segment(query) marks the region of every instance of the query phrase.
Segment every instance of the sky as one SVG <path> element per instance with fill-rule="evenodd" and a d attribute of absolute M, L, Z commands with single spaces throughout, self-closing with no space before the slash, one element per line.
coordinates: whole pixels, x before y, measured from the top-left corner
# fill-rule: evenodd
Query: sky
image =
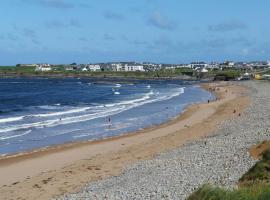
<path fill-rule="evenodd" d="M 270 60 L 270 19 L 269 12 L 270 0 L 135 0 L 40 0 L 0 0 L 0 65 L 14 65 L 20 63 L 51 63 L 58 64 L 108 62 L 127 61 L 169 63 L 187 63 L 193 61 L 205 61 L 205 62 L 230 60 L 241 61 Z"/>

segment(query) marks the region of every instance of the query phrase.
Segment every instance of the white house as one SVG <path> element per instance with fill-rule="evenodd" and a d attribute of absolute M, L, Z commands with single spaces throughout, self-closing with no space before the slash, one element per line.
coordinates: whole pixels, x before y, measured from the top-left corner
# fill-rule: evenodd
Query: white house
<path fill-rule="evenodd" d="M 173 66 L 166 66 L 165 69 L 168 69 L 173 70 L 177 67 Z"/>
<path fill-rule="evenodd" d="M 52 69 L 49 64 L 40 64 L 36 66 L 35 71 L 43 71 L 41 72 L 51 71 Z"/>
<path fill-rule="evenodd" d="M 112 70 L 113 71 L 123 71 L 124 70 L 122 64 L 120 63 L 113 63 L 111 64 Z"/>
<path fill-rule="evenodd" d="M 126 70 L 124 71 L 145 71 L 144 66 L 142 65 L 128 65 L 126 64 L 124 69 Z"/>
<path fill-rule="evenodd" d="M 88 66 L 89 70 L 92 71 L 101 71 L 101 69 L 100 65 L 94 64 L 92 64 Z"/>
<path fill-rule="evenodd" d="M 66 68 L 65 66 L 65 70 L 69 71 L 73 71 L 75 69 L 71 66 L 67 66 Z"/>
<path fill-rule="evenodd" d="M 225 61 L 224 64 L 225 65 L 228 67 L 234 67 L 235 63 L 232 61 Z"/>
<path fill-rule="evenodd" d="M 195 69 L 195 70 L 204 68 L 208 67 L 208 64 L 204 62 L 192 62 L 190 65 L 191 68 Z"/>

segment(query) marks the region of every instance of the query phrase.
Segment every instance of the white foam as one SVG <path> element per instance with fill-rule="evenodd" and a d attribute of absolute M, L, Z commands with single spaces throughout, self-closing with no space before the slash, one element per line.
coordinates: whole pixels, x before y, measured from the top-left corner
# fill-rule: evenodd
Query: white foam
<path fill-rule="evenodd" d="M 57 112 L 48 113 L 44 114 L 31 115 L 31 116 L 36 117 L 44 117 L 57 116 L 69 114 L 75 114 L 73 113 L 83 112 L 88 110 L 92 107 L 84 107 L 82 108 L 78 108 L 65 111 Z"/>
<path fill-rule="evenodd" d="M 14 135 L 8 136 L 4 136 L 0 137 L 0 140 L 5 140 L 9 139 L 23 136 L 28 134 L 32 132 L 33 131 L 29 130 L 21 134 Z"/>
<path fill-rule="evenodd" d="M 18 121 L 22 120 L 26 118 L 41 117 L 45 117 L 60 116 L 64 115 L 77 113 L 86 111 L 92 108 L 93 107 L 81 107 L 83 108 L 78 108 L 65 111 L 58 112 L 54 112 L 42 114 L 30 115 L 21 116 L 17 117 L 13 117 L 0 119 L 0 123 L 5 123 Z M 54 106 L 40 106 L 40 108 L 49 109 L 53 109 L 56 107 Z"/>
<path fill-rule="evenodd" d="M 18 116 L 20 117 L 16 117 L 4 118 L 0 119 L 0 123 L 4 123 L 18 121 L 23 119 L 25 117 L 23 116 Z"/>
<path fill-rule="evenodd" d="M 108 116 L 106 115 L 111 115 L 115 112 L 124 108 L 120 107 L 119 108 L 113 109 L 109 110 L 111 111 L 107 111 L 107 110 L 102 112 L 89 114 L 78 116 L 66 117 L 61 119 L 61 121 L 58 119 L 46 120 L 38 122 L 33 123 L 10 126 L 4 127 L 0 129 L 0 133 L 12 131 L 16 131 L 17 130 L 31 128 L 35 127 L 36 128 L 51 127 L 59 125 L 68 124 L 77 122 L 86 121 L 98 118 Z"/>
<path fill-rule="evenodd" d="M 119 88 L 123 86 L 120 84 L 115 84 L 115 87 Z"/>
<path fill-rule="evenodd" d="M 137 99 L 123 101 L 118 103 L 112 104 L 107 104 L 103 106 L 98 106 L 103 108 L 103 110 L 99 110 L 98 112 L 94 113 L 77 116 L 65 117 L 61 118 L 61 120 L 57 119 L 46 120 L 38 122 L 11 126 L 2 127 L 0 130 L 0 133 L 19 130 L 21 129 L 34 128 L 32 127 L 39 128 L 50 127 L 67 124 L 82 122 L 104 117 L 117 114 L 130 109 L 150 103 L 167 100 L 180 95 L 180 94 L 184 93 L 184 88 L 179 88 L 174 92 L 170 94 L 160 95 L 156 95 L 152 90 L 148 93 L 142 97 Z M 67 111 L 53 113 L 34 115 L 32 116 L 46 117 L 50 116 L 54 116 L 68 114 L 82 112 L 87 110 L 92 107 L 86 107 L 84 108 L 80 108 Z M 158 98 L 150 98 L 153 96 Z"/>

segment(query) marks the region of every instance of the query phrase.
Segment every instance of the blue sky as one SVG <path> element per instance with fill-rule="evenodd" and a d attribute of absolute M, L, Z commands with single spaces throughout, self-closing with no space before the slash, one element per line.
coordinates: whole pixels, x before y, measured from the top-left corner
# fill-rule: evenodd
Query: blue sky
<path fill-rule="evenodd" d="M 266 0 L 153 0 L 75 0 L 1 0 L 0 5 L 0 65 L 11 65 L 19 63 L 38 63 L 42 62 L 55 63 L 69 63 L 74 62 L 81 63 L 119 61 L 144 61 L 168 63 L 184 63 L 194 61 L 252 60 L 270 60 L 270 19 L 269 15 L 270 1 Z"/>

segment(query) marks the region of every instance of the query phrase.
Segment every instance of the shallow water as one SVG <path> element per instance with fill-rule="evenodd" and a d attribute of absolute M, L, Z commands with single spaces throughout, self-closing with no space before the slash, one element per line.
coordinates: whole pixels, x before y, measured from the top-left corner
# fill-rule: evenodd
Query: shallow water
<path fill-rule="evenodd" d="M 127 132 L 139 130 L 146 127 L 159 124 L 177 116 L 188 105 L 193 103 L 204 102 L 213 98 L 212 94 L 189 82 L 177 81 L 131 81 L 122 83 L 118 81 L 108 80 L 102 82 L 96 79 L 79 79 L 75 78 L 59 79 L 25 78 L 17 78 L 15 79 L 0 79 L 0 154 L 9 154 L 73 141 L 92 140 L 119 135 Z"/>

